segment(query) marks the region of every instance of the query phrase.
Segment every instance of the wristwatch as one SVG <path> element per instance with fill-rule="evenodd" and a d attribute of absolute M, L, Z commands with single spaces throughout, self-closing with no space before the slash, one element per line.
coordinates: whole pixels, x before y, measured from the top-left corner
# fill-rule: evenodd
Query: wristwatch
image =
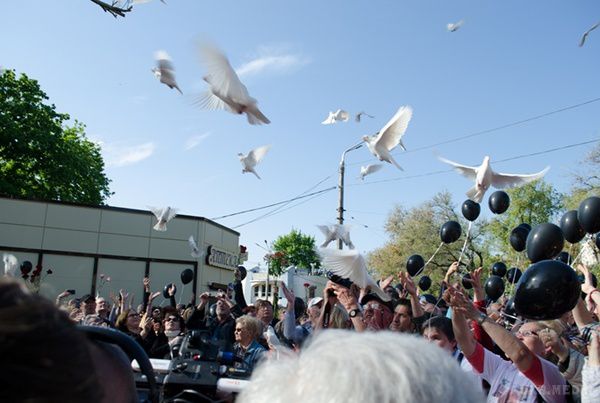
<path fill-rule="evenodd" d="M 354 318 L 360 315 L 361 313 L 359 309 L 353 309 L 348 312 L 350 318 Z"/>
<path fill-rule="evenodd" d="M 483 323 L 488 317 L 487 315 L 482 312 L 479 312 L 479 314 L 477 318 L 476 317 L 476 322 L 481 326 Z"/>

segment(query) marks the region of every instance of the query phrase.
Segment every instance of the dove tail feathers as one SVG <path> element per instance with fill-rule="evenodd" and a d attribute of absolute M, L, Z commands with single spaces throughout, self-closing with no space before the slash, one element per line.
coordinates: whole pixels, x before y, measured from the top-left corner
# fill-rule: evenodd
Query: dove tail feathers
<path fill-rule="evenodd" d="M 156 231 L 165 232 L 167 230 L 166 223 L 157 222 L 157 224 L 153 227 Z"/>
<path fill-rule="evenodd" d="M 466 192 L 466 196 L 470 199 L 475 202 L 480 203 L 483 197 L 483 194 L 479 192 L 475 185 L 474 186 Z"/>
<path fill-rule="evenodd" d="M 390 162 L 398 168 L 399 170 L 404 171 L 404 170 L 395 160 L 390 154 L 389 157 L 389 162 Z"/>
<path fill-rule="evenodd" d="M 248 122 L 252 125 L 256 125 L 267 124 L 271 123 L 269 119 L 257 108 L 252 108 L 246 111 L 246 113 Z"/>

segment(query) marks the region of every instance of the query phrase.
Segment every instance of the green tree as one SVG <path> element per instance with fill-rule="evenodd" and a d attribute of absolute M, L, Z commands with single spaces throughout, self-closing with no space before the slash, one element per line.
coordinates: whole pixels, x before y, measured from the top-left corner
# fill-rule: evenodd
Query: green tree
<path fill-rule="evenodd" d="M 597 144 L 584 158 L 577 171 L 573 173 L 573 186 L 570 193 L 564 196 L 564 205 L 567 210 L 577 209 L 581 201 L 587 197 L 600 195 L 600 144 Z"/>
<path fill-rule="evenodd" d="M 280 236 L 273 242 L 272 246 L 273 254 L 267 255 L 267 260 L 269 264 L 269 274 L 275 276 L 279 276 L 287 266 L 292 265 L 304 268 L 320 268 L 320 260 L 315 250 L 315 239 L 311 236 L 302 234 L 300 231 L 294 229 L 288 234 Z"/>
<path fill-rule="evenodd" d="M 489 221 L 485 229 L 487 236 L 487 246 L 497 259 L 516 265 L 518 260 L 523 261 L 523 254 L 515 252 L 509 241 L 511 230 L 522 223 L 527 223 L 534 227 L 542 223 L 551 222 L 555 219 L 562 208 L 562 195 L 550 184 L 542 180 L 539 180 L 507 191 L 510 198 L 510 207 L 506 212 Z"/>
<path fill-rule="evenodd" d="M 449 265 L 459 259 L 461 250 L 464 243 L 469 223 L 459 214 L 449 192 L 442 192 L 435 195 L 432 200 L 423 203 L 411 209 L 407 209 L 399 205 L 395 207 L 388 217 L 385 228 L 390 237 L 389 241 L 382 247 L 370 253 L 368 257 L 369 267 L 382 277 L 404 271 L 406 262 L 410 255 L 419 254 L 427 261 L 441 244 L 440 229 L 445 222 L 452 220 L 459 222 L 462 228 L 462 235 L 459 240 L 451 244 L 444 244 L 424 271 L 433 281 L 436 290 Z M 480 246 L 481 233 L 479 220 L 472 225 L 467 246 L 461 260 L 469 271 L 481 265 L 486 257 L 486 252 Z"/>
<path fill-rule="evenodd" d="M 70 119 L 69 115 L 56 112 L 55 106 L 46 104 L 47 96 L 41 89 L 37 81 L 29 78 L 24 74 L 17 78 L 14 71 L 6 70 L 0 76 L 0 194 L 26 198 L 75 202 L 92 205 L 102 204 L 111 194 L 109 190 L 109 181 L 104 172 L 104 163 L 99 146 L 88 140 L 85 136 L 84 125 L 76 121 L 71 127 L 65 124 Z"/>

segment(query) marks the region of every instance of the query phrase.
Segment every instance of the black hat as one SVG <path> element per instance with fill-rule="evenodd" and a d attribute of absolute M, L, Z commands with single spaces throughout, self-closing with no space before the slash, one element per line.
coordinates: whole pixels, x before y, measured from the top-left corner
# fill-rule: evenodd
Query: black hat
<path fill-rule="evenodd" d="M 368 293 L 360 300 L 360 304 L 364 306 L 365 305 L 369 302 L 372 301 L 376 301 L 381 304 L 387 307 L 391 310 L 393 311 L 393 309 L 391 301 L 383 301 L 377 294 L 373 293 Z"/>
<path fill-rule="evenodd" d="M 95 298 L 90 294 L 84 294 L 80 299 L 80 301 L 85 303 L 95 301 Z"/>

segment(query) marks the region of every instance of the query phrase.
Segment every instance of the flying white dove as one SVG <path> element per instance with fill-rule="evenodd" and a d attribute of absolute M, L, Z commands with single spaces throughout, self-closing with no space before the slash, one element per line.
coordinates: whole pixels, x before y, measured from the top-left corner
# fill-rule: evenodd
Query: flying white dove
<path fill-rule="evenodd" d="M 198 246 L 195 240 L 194 239 L 193 235 L 190 235 L 188 242 L 191 249 L 191 256 L 195 258 L 200 258 L 204 256 L 204 251 L 201 251 Z"/>
<path fill-rule="evenodd" d="M 153 68 L 152 70 L 156 78 L 160 79 L 160 82 L 166 85 L 171 89 L 175 88 L 182 94 L 183 94 L 181 90 L 178 86 L 176 82 L 174 72 L 174 68 L 171 60 L 169 55 L 164 50 L 160 50 L 155 53 L 155 58 L 157 62 L 158 67 Z"/>
<path fill-rule="evenodd" d="M 354 249 L 354 245 L 350 239 L 350 235 L 349 231 L 352 226 L 346 225 L 335 224 L 330 226 L 322 225 L 317 226 L 325 236 L 325 240 L 321 246 L 322 248 L 326 248 L 329 244 L 329 243 L 338 239 L 341 239 L 343 243 L 347 245 L 350 249 Z"/>
<path fill-rule="evenodd" d="M 363 111 L 361 111 L 355 115 L 355 121 L 359 124 L 363 115 L 368 117 L 370 118 L 374 118 L 374 116 L 370 115 L 367 113 Z"/>
<path fill-rule="evenodd" d="M 361 166 L 359 179 L 364 180 L 364 177 L 380 170 L 383 166 L 383 164 L 370 164 L 366 166 Z"/>
<path fill-rule="evenodd" d="M 346 122 L 349 120 L 349 114 L 346 110 L 339 109 L 335 112 L 329 112 L 329 114 L 327 118 L 322 122 L 321 123 L 325 125 L 335 124 L 336 123 L 341 121 Z"/>
<path fill-rule="evenodd" d="M 368 287 L 380 297 L 384 301 L 389 301 L 390 297 L 381 289 L 368 273 L 366 263 L 364 258 L 356 249 L 346 250 L 323 248 L 319 248 L 317 251 L 321 258 L 322 265 L 324 268 L 341 277 L 349 279 L 358 286 L 364 290 Z"/>
<path fill-rule="evenodd" d="M 371 153 L 381 161 L 385 161 L 395 165 L 398 169 L 403 170 L 394 159 L 390 153 L 398 144 L 404 150 L 406 150 L 402 142 L 402 138 L 412 117 L 412 108 L 409 106 L 404 106 L 399 108 L 395 115 L 392 118 L 378 133 L 372 136 L 363 136 L 362 138 L 366 143 Z"/>
<path fill-rule="evenodd" d="M 203 44 L 200 49 L 202 58 L 207 70 L 204 80 L 209 84 L 210 88 L 199 98 L 198 103 L 203 108 L 212 110 L 223 109 L 235 114 L 246 113 L 248 122 L 253 125 L 269 124 L 270 120 L 257 108 L 257 100 L 250 96 L 246 87 L 240 80 L 238 76 L 230 64 L 226 56 L 217 48 L 208 44 Z"/>
<path fill-rule="evenodd" d="M 4 275 L 6 276 L 15 277 L 17 268 L 19 267 L 18 260 L 14 255 L 6 253 L 3 254 L 4 268 Z"/>
<path fill-rule="evenodd" d="M 587 38 L 587 37 L 590 33 L 592 31 L 600 26 L 600 22 L 598 22 L 589 29 L 582 35 L 579 45 L 579 47 L 582 47 L 584 44 Z"/>
<path fill-rule="evenodd" d="M 467 178 L 475 181 L 475 186 L 468 190 L 466 194 L 468 198 L 480 204 L 486 191 L 492 186 L 498 189 L 504 189 L 513 187 L 517 187 L 541 178 L 546 174 L 550 167 L 547 167 L 538 173 L 521 175 L 519 174 L 507 174 L 494 172 L 490 166 L 490 156 L 485 156 L 481 165 L 477 167 L 473 167 L 459 164 L 441 157 L 438 158 L 443 162 L 453 166 L 456 171 Z"/>
<path fill-rule="evenodd" d="M 465 21 L 461 20 L 455 23 L 451 23 L 447 24 L 447 30 L 450 32 L 454 32 L 461 28 Z"/>
<path fill-rule="evenodd" d="M 153 228 L 158 231 L 163 232 L 167 230 L 166 224 L 172 219 L 176 216 L 178 209 L 169 207 L 159 208 L 148 206 L 148 207 L 156 217 L 158 221 Z"/>
<path fill-rule="evenodd" d="M 254 168 L 263 158 L 269 150 L 271 146 L 269 145 L 265 145 L 251 150 L 246 156 L 242 153 L 238 153 L 238 156 L 243 167 L 242 173 L 246 173 L 250 172 L 254 174 L 258 179 L 261 179 L 257 173 Z"/>

